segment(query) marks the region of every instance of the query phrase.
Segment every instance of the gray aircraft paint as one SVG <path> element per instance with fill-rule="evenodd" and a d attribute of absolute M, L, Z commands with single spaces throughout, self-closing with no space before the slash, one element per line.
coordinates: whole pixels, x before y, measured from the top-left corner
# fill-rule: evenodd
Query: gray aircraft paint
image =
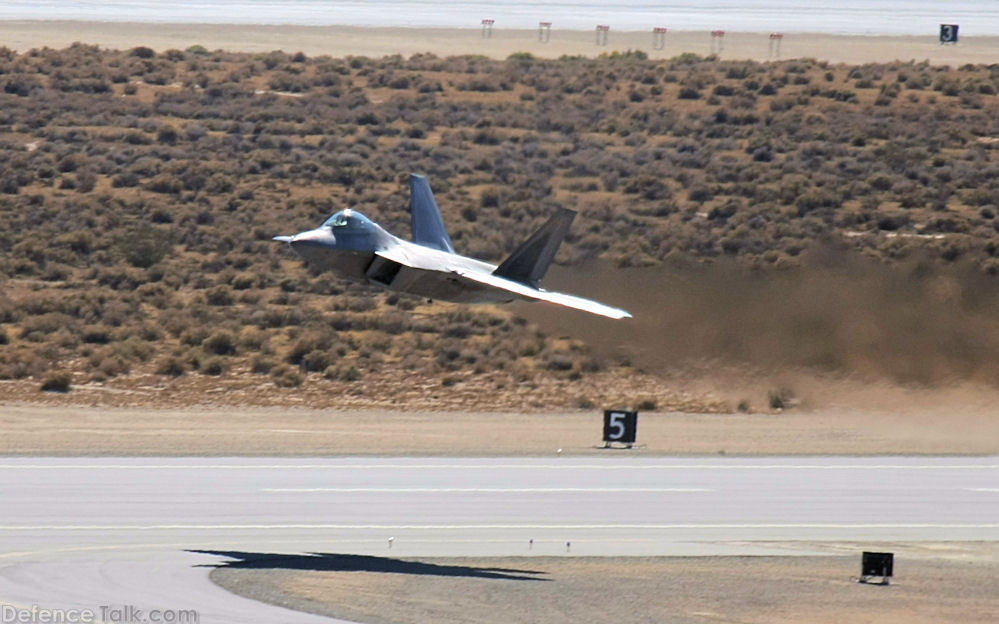
<path fill-rule="evenodd" d="M 573 295 L 545 290 L 538 287 L 575 215 L 574 211 L 562 209 L 498 266 L 456 254 L 426 177 L 410 174 L 413 241 L 407 241 L 394 236 L 356 210 L 346 209 L 334 214 L 318 228 L 289 236 L 275 236 L 274 240 L 285 242 L 310 265 L 319 270 L 332 272 L 348 280 L 375 285 L 419 297 L 462 303 L 504 303 L 519 299 L 545 301 L 615 319 L 631 317 L 626 311 Z"/>

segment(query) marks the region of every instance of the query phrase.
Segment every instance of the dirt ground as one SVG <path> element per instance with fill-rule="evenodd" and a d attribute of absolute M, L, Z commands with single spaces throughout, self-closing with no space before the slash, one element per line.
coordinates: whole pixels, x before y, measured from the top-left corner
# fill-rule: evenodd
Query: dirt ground
<path fill-rule="evenodd" d="M 919 624 L 996 622 L 999 615 L 999 548 L 995 543 L 878 544 L 895 554 L 895 577 L 890 587 L 857 584 L 863 544 L 812 544 L 808 548 L 829 551 L 831 556 L 648 558 L 518 558 L 484 559 L 461 558 L 409 560 L 341 555 L 281 557 L 224 565 L 212 572 L 212 579 L 227 589 L 244 596 L 305 611 L 367 623 L 426 624 L 445 622 L 492 624 L 586 622 L 590 624 L 738 622 L 742 624 L 867 622 Z"/>
<path fill-rule="evenodd" d="M 249 25 L 227 24 L 156 24 L 68 21 L 8 21 L 0 24 L 0 37 L 6 46 L 18 51 L 45 46 L 62 48 L 76 41 L 124 50 L 141 44 L 161 51 L 172 48 L 183 49 L 196 44 L 236 51 L 264 52 L 277 49 L 335 56 L 360 55 L 377 57 L 395 54 L 409 55 L 430 52 L 440 56 L 476 54 L 502 59 L 516 52 L 529 52 L 540 57 L 557 58 L 563 55 L 593 56 L 614 51 L 642 50 L 652 58 L 670 58 L 686 52 L 706 55 L 712 52 L 712 39 L 709 32 L 670 30 L 663 50 L 654 49 L 651 28 L 642 32 L 611 30 L 608 46 L 596 46 L 592 30 L 571 31 L 553 28 L 549 43 L 540 43 L 535 29 L 517 30 L 496 27 L 492 37 L 484 40 L 476 22 L 463 29 L 429 28 L 372 28 L 339 26 Z M 853 63 L 924 60 L 939 64 L 990 63 L 995 59 L 996 37 L 962 37 L 959 46 L 941 46 L 931 26 L 928 36 L 829 35 L 814 33 L 786 33 L 779 51 L 772 49 L 768 33 L 729 32 L 725 36 L 721 58 L 766 60 L 808 57 L 834 62 Z"/>
<path fill-rule="evenodd" d="M 554 455 L 559 448 L 565 455 L 621 453 L 636 455 L 712 454 L 753 455 L 850 454 L 993 454 L 999 452 L 999 421 L 985 406 L 954 407 L 929 402 L 920 408 L 899 411 L 835 408 L 755 414 L 640 413 L 637 447 L 629 451 L 601 450 L 602 414 L 599 410 L 553 413 L 396 412 L 380 410 L 332 411 L 300 408 L 126 409 L 20 404 L 0 405 L 0 455 L 444 455 L 453 456 Z"/>

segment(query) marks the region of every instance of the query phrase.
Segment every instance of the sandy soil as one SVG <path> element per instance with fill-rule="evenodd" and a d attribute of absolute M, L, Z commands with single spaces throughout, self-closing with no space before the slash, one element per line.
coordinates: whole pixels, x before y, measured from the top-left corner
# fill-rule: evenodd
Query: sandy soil
<path fill-rule="evenodd" d="M 228 590 L 252 598 L 292 608 L 367 623 L 405 623 L 470 622 L 490 624 L 587 622 L 591 624 L 645 622 L 672 623 L 738 622 L 745 624 L 788 622 L 823 624 L 855 621 L 887 623 L 994 622 L 999 606 L 996 578 L 999 573 L 999 548 L 996 544 L 950 543 L 942 544 L 877 544 L 876 548 L 895 552 L 895 579 L 890 587 L 855 583 L 860 567 L 860 552 L 873 545 L 831 544 L 807 546 L 847 554 L 813 557 L 602 558 L 537 558 L 401 560 L 377 557 L 323 556 L 286 556 L 220 567 L 212 572 L 212 579 Z"/>
<path fill-rule="evenodd" d="M 373 410 L 334 411 L 287 408 L 193 408 L 185 410 L 123 409 L 9 404 L 0 407 L 0 454 L 11 455 L 447 455 L 452 456 L 551 455 L 561 448 L 564 454 L 630 453 L 635 455 L 700 454 L 756 455 L 761 454 L 990 454 L 999 453 L 999 422 L 988 410 L 925 406 L 922 411 L 865 411 L 843 408 L 764 414 L 714 414 L 642 413 L 639 418 L 639 446 L 629 451 L 601 450 L 602 411 L 524 414 L 512 413 L 404 412 Z"/>
<path fill-rule="evenodd" d="M 670 31 L 663 50 L 654 50 L 651 32 L 610 31 L 608 46 L 596 46 L 594 32 L 553 30 L 549 43 L 539 43 L 536 30 L 507 30 L 496 28 L 491 38 L 484 40 L 479 29 L 442 29 L 227 25 L 199 24 L 149 24 L 54 21 L 9 21 L 0 23 L 0 39 L 7 47 L 20 51 L 46 46 L 60 48 L 77 41 L 121 50 L 144 44 L 157 50 L 182 49 L 198 43 L 210 49 L 257 52 L 280 49 L 311 54 L 381 56 L 395 54 L 433 53 L 439 56 L 477 54 L 503 59 L 514 52 L 524 51 L 543 57 L 570 55 L 595 56 L 606 51 L 643 50 L 653 58 L 668 58 L 687 52 L 705 55 L 712 52 L 710 33 L 692 31 Z M 939 64 L 994 63 L 999 37 L 966 37 L 956 46 L 940 46 L 935 36 L 912 37 L 842 36 L 786 33 L 780 47 L 780 58 L 810 57 L 838 63 L 853 63 L 924 60 Z M 731 33 L 725 35 L 721 58 L 766 60 L 777 56 L 770 43 L 769 33 Z"/>

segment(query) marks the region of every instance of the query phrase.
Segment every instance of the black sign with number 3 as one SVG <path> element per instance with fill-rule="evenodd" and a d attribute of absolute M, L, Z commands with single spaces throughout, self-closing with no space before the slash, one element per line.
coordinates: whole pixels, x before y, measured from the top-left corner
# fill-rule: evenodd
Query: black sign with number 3
<path fill-rule="evenodd" d="M 939 36 L 941 44 L 956 44 L 958 41 L 958 34 L 959 24 L 940 24 L 940 34 Z"/>

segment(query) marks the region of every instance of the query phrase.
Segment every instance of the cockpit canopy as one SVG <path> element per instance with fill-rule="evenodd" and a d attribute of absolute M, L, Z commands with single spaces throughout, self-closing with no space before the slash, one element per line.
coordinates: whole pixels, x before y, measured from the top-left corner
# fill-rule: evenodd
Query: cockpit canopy
<path fill-rule="evenodd" d="M 334 231 L 341 230 L 369 230 L 374 223 L 362 214 L 349 208 L 336 213 L 323 223 L 323 227 L 327 227 Z"/>

